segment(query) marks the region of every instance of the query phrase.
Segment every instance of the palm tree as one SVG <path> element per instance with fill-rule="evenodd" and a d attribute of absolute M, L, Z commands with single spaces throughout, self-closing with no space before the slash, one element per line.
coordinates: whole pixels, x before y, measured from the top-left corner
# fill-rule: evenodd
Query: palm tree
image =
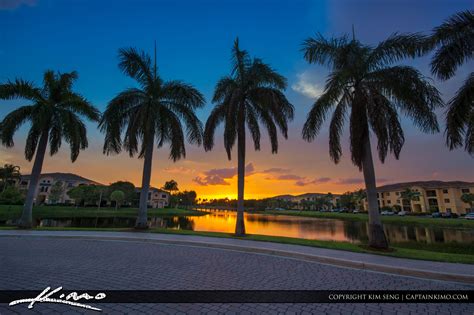
<path fill-rule="evenodd" d="M 2 131 L 1 140 L 4 145 L 11 148 L 14 144 L 13 137 L 16 130 L 24 123 L 28 121 L 32 124 L 26 140 L 25 153 L 26 160 L 30 161 L 35 157 L 28 190 L 19 226 L 23 228 L 30 228 L 32 224 L 32 209 L 46 151 L 49 142 L 51 156 L 57 153 L 63 140 L 69 143 L 72 163 L 76 160 L 80 151 L 88 147 L 86 127 L 81 119 L 84 117 L 92 121 L 98 121 L 100 114 L 86 99 L 72 90 L 73 84 L 78 77 L 77 72 L 65 73 L 55 73 L 51 71 L 46 71 L 42 88 L 36 87 L 30 82 L 19 79 L 0 85 L 0 99 L 15 99 L 20 98 L 30 100 L 33 104 L 20 107 L 6 116 L 2 122 Z"/>
<path fill-rule="evenodd" d="M 409 188 L 406 188 L 400 195 L 402 200 L 402 204 L 404 204 L 403 201 L 407 201 L 409 206 L 410 206 L 410 212 L 411 210 L 411 202 L 419 199 L 420 193 L 413 190 Z"/>
<path fill-rule="evenodd" d="M 332 160 L 338 164 L 342 154 L 340 140 L 346 118 L 350 109 L 350 148 L 352 162 L 363 172 L 367 194 L 369 213 L 369 246 L 376 248 L 388 248 L 388 243 L 380 219 L 377 198 L 375 174 L 370 143 L 370 128 L 378 140 L 377 147 L 380 160 L 384 161 L 389 150 L 398 159 L 404 140 L 404 136 L 397 110 L 401 111 L 413 120 L 415 124 L 424 132 L 437 132 L 439 128 L 433 109 L 443 104 L 438 91 L 414 68 L 406 66 L 391 66 L 391 64 L 405 57 L 413 57 L 422 54 L 420 46 L 425 39 L 419 35 L 394 35 L 373 47 L 364 45 L 353 37 L 351 40 L 346 37 L 326 39 L 319 35 L 304 42 L 304 57 L 308 62 L 327 66 L 331 68 L 323 94 L 317 99 L 307 117 L 302 133 L 304 140 L 313 141 L 318 134 L 330 108 L 335 108 L 329 126 L 329 152 Z"/>
<path fill-rule="evenodd" d="M 452 16 L 441 25 L 435 28 L 429 41 L 432 48 L 437 46 L 437 50 L 432 59 L 431 65 L 432 73 L 442 80 L 447 80 L 453 76 L 459 66 L 473 59 L 474 43 L 474 11 L 470 10 L 466 10 Z M 454 97 L 450 100 L 446 118 L 446 138 L 447 144 L 451 150 L 458 147 L 462 147 L 464 141 L 464 148 L 469 154 L 474 155 L 474 72 L 471 72 Z"/>
<path fill-rule="evenodd" d="M 251 58 L 247 51 L 239 49 L 239 40 L 236 38 L 232 52 L 232 68 L 230 76 L 224 77 L 217 83 L 212 101 L 217 104 L 212 111 L 206 123 L 204 134 L 204 147 L 207 152 L 214 147 L 214 135 L 216 128 L 220 123 L 224 122 L 224 144 L 229 161 L 232 149 L 237 139 L 238 177 L 238 193 L 237 218 L 235 234 L 239 236 L 245 235 L 244 216 L 244 193 L 246 136 L 246 125 L 253 139 L 255 151 L 260 149 L 260 132 L 259 121 L 263 123 L 269 134 L 273 154 L 278 152 L 278 146 L 277 125 L 285 138 L 287 138 L 288 127 L 287 122 L 293 119 L 293 107 L 288 101 L 282 92 L 286 87 L 286 79 L 258 58 Z"/>
<path fill-rule="evenodd" d="M 123 73 L 137 81 L 138 87 L 128 89 L 120 93 L 113 99 L 109 103 L 100 122 L 100 130 L 105 133 L 104 154 L 120 153 L 123 147 L 131 157 L 138 153 L 138 157 L 144 159 L 142 182 L 139 205 L 139 211 L 135 227 L 141 229 L 147 229 L 147 201 L 151 175 L 153 152 L 154 146 L 161 148 L 165 143 L 169 143 L 170 151 L 169 157 L 175 162 L 186 155 L 185 146 L 185 137 L 191 143 L 200 145 L 202 141 L 202 124 L 196 116 L 194 111 L 204 105 L 204 98 L 200 92 L 190 85 L 179 81 L 163 81 L 157 72 L 156 59 L 156 48 L 153 66 L 150 56 L 133 48 L 119 49 L 119 67 Z M 183 129 L 182 122 L 184 122 L 187 131 L 185 136 Z M 124 136 L 122 141 L 122 131 Z"/>

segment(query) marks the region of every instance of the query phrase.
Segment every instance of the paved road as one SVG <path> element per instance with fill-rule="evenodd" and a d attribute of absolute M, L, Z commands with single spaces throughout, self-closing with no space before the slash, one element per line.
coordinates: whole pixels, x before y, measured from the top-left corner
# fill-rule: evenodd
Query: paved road
<path fill-rule="evenodd" d="M 292 259 L 273 256 L 199 247 L 124 241 L 110 241 L 40 238 L 0 237 L 0 290 L 43 289 L 48 286 L 91 290 L 124 289 L 160 290 L 167 289 L 289 289 L 428 289 L 473 290 L 474 286 L 404 277 L 360 270 L 348 269 Z M 380 314 L 474 314 L 474 305 L 469 304 L 278 304 L 94 304 L 107 313 L 119 314 L 234 313 L 244 314 L 255 313 L 281 313 Z M 82 313 L 82 309 L 52 304 L 37 305 L 29 312 L 24 304 L 11 307 L 0 304 L 0 314 L 55 313 L 73 314 Z"/>

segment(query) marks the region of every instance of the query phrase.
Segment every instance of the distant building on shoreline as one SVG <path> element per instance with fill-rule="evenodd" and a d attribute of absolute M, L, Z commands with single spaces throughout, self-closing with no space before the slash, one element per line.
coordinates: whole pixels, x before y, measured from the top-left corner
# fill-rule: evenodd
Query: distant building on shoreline
<path fill-rule="evenodd" d="M 305 193 L 300 195 L 281 195 L 272 197 L 269 199 L 279 200 L 296 204 L 296 208 L 303 208 L 305 203 L 309 204 L 321 198 L 328 198 L 330 195 L 332 207 L 337 207 L 339 202 L 340 194 L 320 193 Z M 314 207 L 314 205 L 313 205 L 309 207 Z M 325 205 L 324 208 L 328 208 Z"/>
<path fill-rule="evenodd" d="M 75 203 L 74 199 L 70 198 L 67 193 L 70 189 L 83 185 L 90 185 L 105 186 L 105 185 L 72 173 L 61 173 L 58 172 L 54 173 L 45 173 L 41 174 L 38 187 L 35 196 L 35 205 L 48 204 L 54 203 L 50 199 L 51 189 L 55 183 L 62 182 L 64 188 L 63 192 L 56 202 L 62 204 L 73 204 Z M 170 201 L 170 194 L 167 192 L 158 188 L 150 187 L 147 198 L 149 207 L 154 208 L 163 208 L 169 205 Z M 30 175 L 22 175 L 20 179 L 17 183 L 18 188 L 22 191 L 27 191 L 30 183 Z M 136 188 L 137 196 L 137 201 L 140 192 L 140 188 Z"/>
<path fill-rule="evenodd" d="M 460 214 L 470 213 L 471 209 L 469 204 L 462 201 L 461 196 L 467 193 L 474 193 L 474 182 L 452 181 L 418 181 L 412 182 L 398 183 L 377 187 L 378 204 L 380 208 L 386 207 L 395 208 L 416 213 L 445 212 Z M 403 199 L 403 192 L 408 189 L 412 191 L 418 196 L 413 196 L 412 200 Z M 365 211 L 368 208 L 367 201 L 365 199 L 363 204 Z"/>

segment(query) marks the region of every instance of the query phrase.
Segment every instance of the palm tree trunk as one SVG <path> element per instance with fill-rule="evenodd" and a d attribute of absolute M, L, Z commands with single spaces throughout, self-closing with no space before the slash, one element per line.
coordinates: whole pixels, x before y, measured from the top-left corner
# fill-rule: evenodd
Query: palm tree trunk
<path fill-rule="evenodd" d="M 139 211 L 135 227 L 137 229 L 148 229 L 147 218 L 148 198 L 148 194 L 150 186 L 151 173 L 152 167 L 152 162 L 154 143 L 154 137 L 153 135 L 146 145 L 144 160 L 144 163 L 142 179 L 142 186 L 140 194 L 139 207 Z"/>
<path fill-rule="evenodd" d="M 23 209 L 22 215 L 19 221 L 18 226 L 20 228 L 28 229 L 32 227 L 32 210 L 36 193 L 38 186 L 41 173 L 46 150 L 48 141 L 48 137 L 49 133 L 46 129 L 42 134 L 38 145 L 32 170 L 30 177 L 30 181 L 26 198 L 25 203 Z"/>
<path fill-rule="evenodd" d="M 362 165 L 367 194 L 369 222 L 369 247 L 384 249 L 388 248 L 388 243 L 383 228 L 380 217 L 377 197 L 375 173 L 370 143 L 369 134 L 368 132 L 365 140 L 363 161 Z"/>
<path fill-rule="evenodd" d="M 237 214 L 237 218 L 235 232 L 236 236 L 245 236 L 244 211 L 244 193 L 245 171 L 245 122 L 243 119 L 239 119 L 239 123 L 238 142 L 237 147 L 238 145 L 238 195 Z"/>

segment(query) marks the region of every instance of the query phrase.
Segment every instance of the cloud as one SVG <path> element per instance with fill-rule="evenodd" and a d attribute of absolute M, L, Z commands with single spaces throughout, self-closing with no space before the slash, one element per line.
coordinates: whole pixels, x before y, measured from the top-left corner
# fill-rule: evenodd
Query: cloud
<path fill-rule="evenodd" d="M 321 178 L 317 178 L 311 181 L 306 181 L 302 180 L 295 182 L 295 185 L 300 186 L 306 186 L 312 184 L 317 184 L 326 183 L 331 181 L 331 178 L 327 177 L 319 177 Z"/>
<path fill-rule="evenodd" d="M 298 175 L 292 174 L 286 174 L 284 175 L 280 175 L 275 178 L 275 179 L 280 180 L 304 180 L 305 178 Z"/>
<path fill-rule="evenodd" d="M 35 6 L 37 2 L 37 0 L 0 0 L 0 10 L 10 10 L 15 9 L 19 7 L 24 4 L 28 6 Z"/>
<path fill-rule="evenodd" d="M 225 179 L 230 179 L 237 175 L 237 167 L 232 168 L 212 169 L 204 172 L 203 175 L 195 177 L 193 181 L 199 185 L 203 186 L 212 185 L 231 185 Z M 254 174 L 255 170 L 254 166 L 251 162 L 245 166 L 245 172 L 247 176 Z"/>
<path fill-rule="evenodd" d="M 181 166 L 177 167 L 168 167 L 164 169 L 164 171 L 173 174 L 191 174 L 195 173 L 195 170 L 193 169 L 188 168 Z"/>
<path fill-rule="evenodd" d="M 336 180 L 336 184 L 340 185 L 344 185 L 359 184 L 364 183 L 364 179 L 362 178 L 340 178 L 337 182 Z"/>
<path fill-rule="evenodd" d="M 290 171 L 289 169 L 279 168 L 271 168 L 269 169 L 263 170 L 262 173 L 286 173 Z"/>
<path fill-rule="evenodd" d="M 314 78 L 312 78 L 309 72 L 302 72 L 304 73 L 297 74 L 297 77 L 298 81 L 291 86 L 292 89 L 297 92 L 309 98 L 313 99 L 317 98 L 321 95 L 322 95 L 324 90 L 323 89 L 320 85 L 316 83 Z"/>

